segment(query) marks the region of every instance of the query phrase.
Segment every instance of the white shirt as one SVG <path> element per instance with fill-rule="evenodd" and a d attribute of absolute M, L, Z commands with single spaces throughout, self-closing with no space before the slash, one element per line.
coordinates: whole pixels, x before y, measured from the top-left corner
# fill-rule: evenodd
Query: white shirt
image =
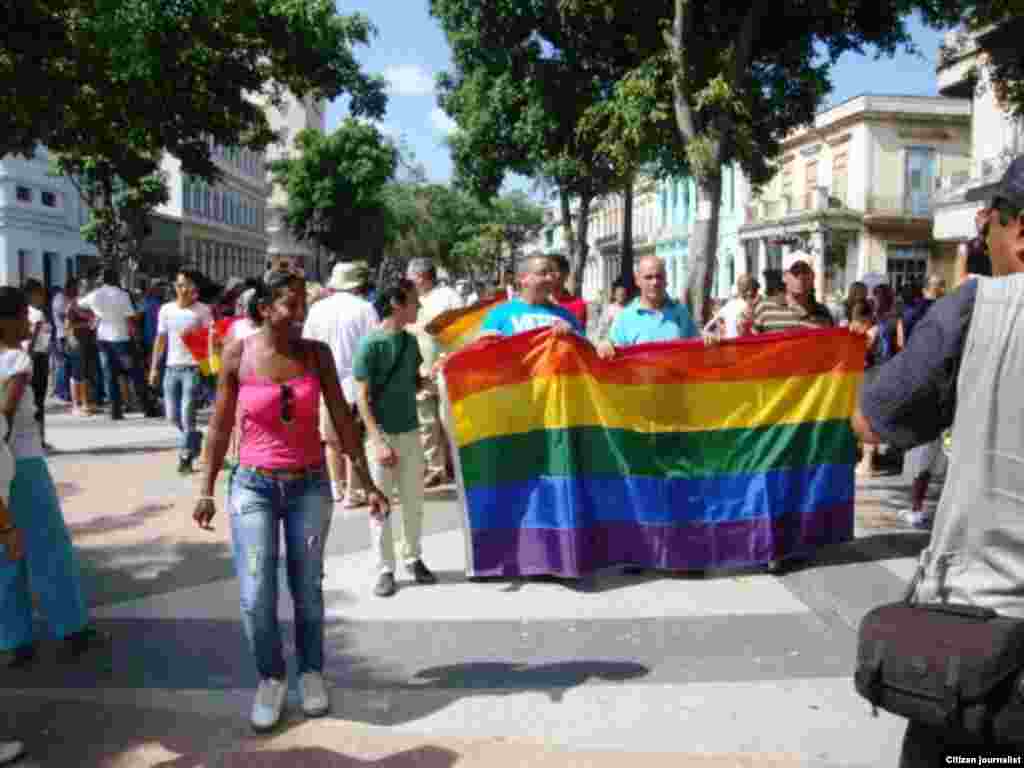
<path fill-rule="evenodd" d="M 185 308 L 181 308 L 176 301 L 165 303 L 159 310 L 157 335 L 166 335 L 168 341 L 166 365 L 171 366 L 195 366 L 199 364 L 182 340 L 182 335 L 188 331 L 212 323 L 212 313 L 207 305 L 196 302 Z"/>
<path fill-rule="evenodd" d="M 19 348 L 0 351 L 0 400 L 5 400 L 7 396 L 7 389 L 13 377 L 22 374 L 28 374 L 29 380 L 22 396 L 17 404 L 13 420 L 13 429 L 9 445 L 15 459 L 42 457 L 44 454 L 39 426 L 35 419 L 34 391 L 31 384 L 32 364 L 31 357 L 23 350 Z"/>
<path fill-rule="evenodd" d="M 353 358 L 360 342 L 379 322 L 377 311 L 369 302 L 353 294 L 341 291 L 317 302 L 310 307 L 303 330 L 304 338 L 326 343 L 331 351 L 345 397 L 350 404 L 356 401 L 355 384 L 352 372 Z"/>
<path fill-rule="evenodd" d="M 62 340 L 65 335 L 65 327 L 67 304 L 68 303 L 64 293 L 62 292 L 54 296 L 51 305 L 52 315 L 54 319 L 54 328 L 57 340 Z"/>
<path fill-rule="evenodd" d="M 718 314 L 718 318 L 724 321 L 725 325 L 725 331 L 724 338 L 731 339 L 739 337 L 739 320 L 743 313 L 747 309 L 748 305 L 746 300 L 739 298 L 733 298 L 722 307 Z"/>
<path fill-rule="evenodd" d="M 229 343 L 249 337 L 260 331 L 260 326 L 255 325 L 250 317 L 242 317 L 231 324 L 225 344 Z"/>
<path fill-rule="evenodd" d="M 14 458 L 6 442 L 0 441 L 0 497 L 9 509 L 11 483 L 12 483 L 15 471 Z M 4 415 L 0 413 L 0 437 L 6 435 L 8 423 Z"/>
<path fill-rule="evenodd" d="M 465 304 L 461 295 L 450 287 L 436 284 L 433 289 L 419 296 L 420 306 L 415 325 L 409 325 L 408 330 L 415 335 L 418 341 L 423 361 L 421 371 L 428 371 L 438 357 L 439 351 L 438 346 L 434 338 L 424 330 L 425 326 L 445 311 L 464 308 Z"/>
<path fill-rule="evenodd" d="M 35 339 L 35 343 L 32 345 L 32 336 L 24 342 L 24 349 L 31 354 L 48 353 L 53 328 L 42 311 L 33 306 L 29 305 L 28 310 L 28 315 L 31 332 Z M 36 331 L 37 326 L 39 326 L 38 334 Z M 31 344 L 32 348 L 28 349 Z"/>
<path fill-rule="evenodd" d="M 97 327 L 97 337 L 98 341 L 121 342 L 130 340 L 128 318 L 137 313 L 127 292 L 116 286 L 104 285 L 80 300 L 79 304 L 93 312 L 99 320 Z"/>

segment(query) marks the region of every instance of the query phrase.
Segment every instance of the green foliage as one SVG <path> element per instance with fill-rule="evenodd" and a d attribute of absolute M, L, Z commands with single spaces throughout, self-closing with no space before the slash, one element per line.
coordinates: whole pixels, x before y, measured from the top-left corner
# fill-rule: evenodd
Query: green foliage
<path fill-rule="evenodd" d="M 328 250 L 343 254 L 363 236 L 361 230 L 367 224 L 387 232 L 394 230 L 383 194 L 384 186 L 395 174 L 398 162 L 398 151 L 392 143 L 383 139 L 376 126 L 348 117 L 333 134 L 325 135 L 316 130 L 304 130 L 295 137 L 296 156 L 278 160 L 270 164 L 273 180 L 287 191 L 288 199 L 285 221 L 296 239 L 314 241 Z"/>
<path fill-rule="evenodd" d="M 142 243 L 151 233 L 150 216 L 157 207 L 168 202 L 169 196 L 166 174 L 159 170 L 158 160 L 149 158 L 149 172 L 129 183 L 120 179 L 111 164 L 103 159 L 55 156 L 51 165 L 51 174 L 68 177 L 91 212 L 89 220 L 81 229 L 82 236 L 88 242 L 94 244 L 105 263 L 117 266 L 126 258 L 134 258 L 137 264 Z M 140 171 L 145 159 L 139 157 Z"/>
<path fill-rule="evenodd" d="M 262 151 L 275 139 L 264 110 L 265 103 L 280 104 L 285 87 L 297 96 L 330 99 L 348 93 L 352 115 L 383 116 L 386 104 L 383 80 L 361 72 L 352 46 L 367 43 L 375 30 L 362 15 L 338 15 L 331 0 L 4 0 L 5 40 L 0 50 L 0 156 L 13 152 L 29 155 L 41 143 L 71 169 L 102 168 L 101 177 L 119 180 L 126 188 L 143 189 L 154 170 L 153 159 L 165 150 L 181 160 L 183 172 L 213 183 L 220 175 L 211 155 L 211 143 Z M 100 197 L 90 231 L 102 253 L 116 259 L 120 246 L 104 239 L 117 231 L 118 210 L 102 210 L 110 195 Z"/>

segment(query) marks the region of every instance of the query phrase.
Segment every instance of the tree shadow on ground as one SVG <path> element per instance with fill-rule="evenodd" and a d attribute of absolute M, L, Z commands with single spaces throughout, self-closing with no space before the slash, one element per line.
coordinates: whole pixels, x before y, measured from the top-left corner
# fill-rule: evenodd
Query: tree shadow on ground
<path fill-rule="evenodd" d="M 176 449 L 176 442 L 173 438 L 168 440 L 112 445 L 99 446 L 74 450 L 57 450 L 49 458 L 53 460 L 59 460 L 77 457 L 104 456 L 147 455 L 162 453 L 167 453 Z"/>
<path fill-rule="evenodd" d="M 26 765 L 87 766 L 98 768 L 234 768 L 276 768 L 280 766 L 308 766 L 312 768 L 451 768 L 460 756 L 450 749 L 427 743 L 404 747 L 384 756 L 364 758 L 325 746 L 359 742 L 361 734 L 353 734 L 351 725 L 325 722 L 305 732 L 302 717 L 291 717 L 273 733 L 263 736 L 252 734 L 245 717 L 213 716 L 180 708 L 173 711 L 91 701 L 48 701 L 33 697 L 6 697 L 0 718 L 5 730 L 25 740 L 28 750 Z M 366 744 L 365 751 L 372 754 L 381 752 L 379 739 Z M 418 739 L 406 736 L 395 739 L 401 745 L 414 744 Z"/>
<path fill-rule="evenodd" d="M 105 515 L 93 518 L 87 522 L 69 523 L 67 527 L 71 535 L 80 537 L 113 532 L 121 529 L 143 527 L 149 519 L 158 518 L 175 507 L 175 503 L 149 503 L 138 506 L 126 514 L 110 515 Z"/>

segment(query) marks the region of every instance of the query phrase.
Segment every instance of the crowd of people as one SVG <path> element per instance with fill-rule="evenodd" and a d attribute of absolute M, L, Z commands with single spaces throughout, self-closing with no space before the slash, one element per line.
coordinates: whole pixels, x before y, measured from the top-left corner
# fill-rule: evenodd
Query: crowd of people
<path fill-rule="evenodd" d="M 133 407 L 148 417 L 163 415 L 178 431 L 178 472 L 203 471 L 193 519 L 207 529 L 216 514 L 215 490 L 219 473 L 229 470 L 227 502 L 243 624 L 260 681 L 250 720 L 259 732 L 273 729 L 282 715 L 287 687 L 278 616 L 278 562 L 283 553 L 294 611 L 301 705 L 307 717 L 321 716 L 329 707 L 324 667 L 323 556 L 335 504 L 367 508 L 374 562 L 374 594 L 384 599 L 396 593 L 398 559 L 417 585 L 437 582 L 421 551 L 424 490 L 454 479 L 436 375 L 444 354 L 426 327 L 438 316 L 467 306 L 468 285 L 444 286 L 431 259 L 414 259 L 403 277 L 373 287 L 365 263 L 338 263 L 325 286 L 309 283 L 293 271 L 270 271 L 260 279 L 217 286 L 188 268 L 175 275 L 173 300 L 157 282 L 135 297 L 120 287 L 116 273 L 106 270 L 96 286 L 70 281 L 49 306 L 39 281 L 0 289 L 0 464 L 0 644 L 14 667 L 32 664 L 35 655 L 30 592 L 37 592 L 51 631 L 69 657 L 77 657 L 103 639 L 90 623 L 78 565 L 46 461 L 45 398 L 52 369 L 56 396 L 66 398 L 76 416 L 91 417 L 105 400 L 115 422 Z M 1008 531 L 999 564 L 980 554 L 974 580 L 958 585 L 967 599 L 1024 617 L 1019 595 L 1024 556 L 1017 548 L 1021 473 L 989 466 L 978 455 L 1024 462 L 1014 378 L 1024 373 L 1019 307 L 1024 305 L 1024 165 L 1024 158 L 1012 164 L 998 194 L 977 216 L 981 237 L 961 250 L 958 283 L 951 293 L 939 275 L 897 294 L 886 284 L 853 283 L 843 304 L 831 310 L 814 297 L 814 271 L 804 253 L 786 255 L 780 276 L 764 288 L 752 274 L 738 277 L 734 296 L 698 324 L 685 304 L 668 296 L 665 262 L 653 255 L 638 259 L 632 276 L 637 295 L 618 282 L 606 308 L 592 307 L 566 290 L 570 264 L 563 258 L 532 254 L 520 262 L 517 273 L 492 287 L 505 300 L 488 308 L 479 335 L 507 336 L 539 328 L 586 337 L 591 312 L 595 312 L 595 354 L 609 361 L 633 344 L 701 338 L 708 346 L 742 336 L 843 325 L 866 337 L 865 382 L 853 425 L 865 446 L 857 473 L 874 473 L 880 443 L 904 452 L 913 501 L 902 517 L 912 527 L 931 528 L 923 503 L 931 478 L 941 472 L 943 434 L 959 411 L 952 458 L 935 533 L 918 593 L 929 599 L 950 586 L 934 563 L 964 550 L 962 520 L 976 500 L 969 489 L 985 489 L 1003 508 L 984 518 L 990 529 Z M 188 334 L 228 319 L 228 331 L 210 335 L 209 352 L 221 359 L 213 393 Z M 939 737 L 911 725 L 907 750 L 925 753 Z M 196 426 L 196 411 L 209 400 L 215 408 L 205 441 Z M 957 397 L 957 375 L 977 377 L 971 397 Z M 397 530 L 391 510 L 395 497 L 402 508 Z"/>

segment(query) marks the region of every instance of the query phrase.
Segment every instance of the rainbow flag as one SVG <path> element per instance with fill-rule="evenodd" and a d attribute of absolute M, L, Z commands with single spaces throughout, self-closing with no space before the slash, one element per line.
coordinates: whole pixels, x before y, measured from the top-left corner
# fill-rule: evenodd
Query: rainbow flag
<path fill-rule="evenodd" d="M 198 326 L 182 334 L 182 340 L 195 359 L 203 376 L 215 375 L 219 372 L 221 363 L 220 354 L 210 354 L 210 332 L 214 333 L 214 338 L 222 344 L 236 318 L 228 316 L 209 325 Z"/>
<path fill-rule="evenodd" d="M 467 534 L 468 574 L 477 576 L 558 575 L 573 578 L 612 564 L 633 564 L 667 570 L 751 565 L 812 552 L 816 547 L 851 540 L 853 532 L 855 439 L 849 422 L 863 373 L 865 341 L 845 330 L 818 330 L 739 339 L 706 349 L 700 341 L 648 344 L 626 349 L 613 361 L 601 361 L 586 341 L 541 330 L 502 339 L 482 340 L 450 357 L 444 368 L 446 404 Z"/>
<path fill-rule="evenodd" d="M 448 310 L 440 314 L 424 327 L 448 353 L 458 350 L 475 340 L 488 310 L 507 299 L 503 292 L 492 297 L 481 300 L 467 307 L 455 310 Z"/>

